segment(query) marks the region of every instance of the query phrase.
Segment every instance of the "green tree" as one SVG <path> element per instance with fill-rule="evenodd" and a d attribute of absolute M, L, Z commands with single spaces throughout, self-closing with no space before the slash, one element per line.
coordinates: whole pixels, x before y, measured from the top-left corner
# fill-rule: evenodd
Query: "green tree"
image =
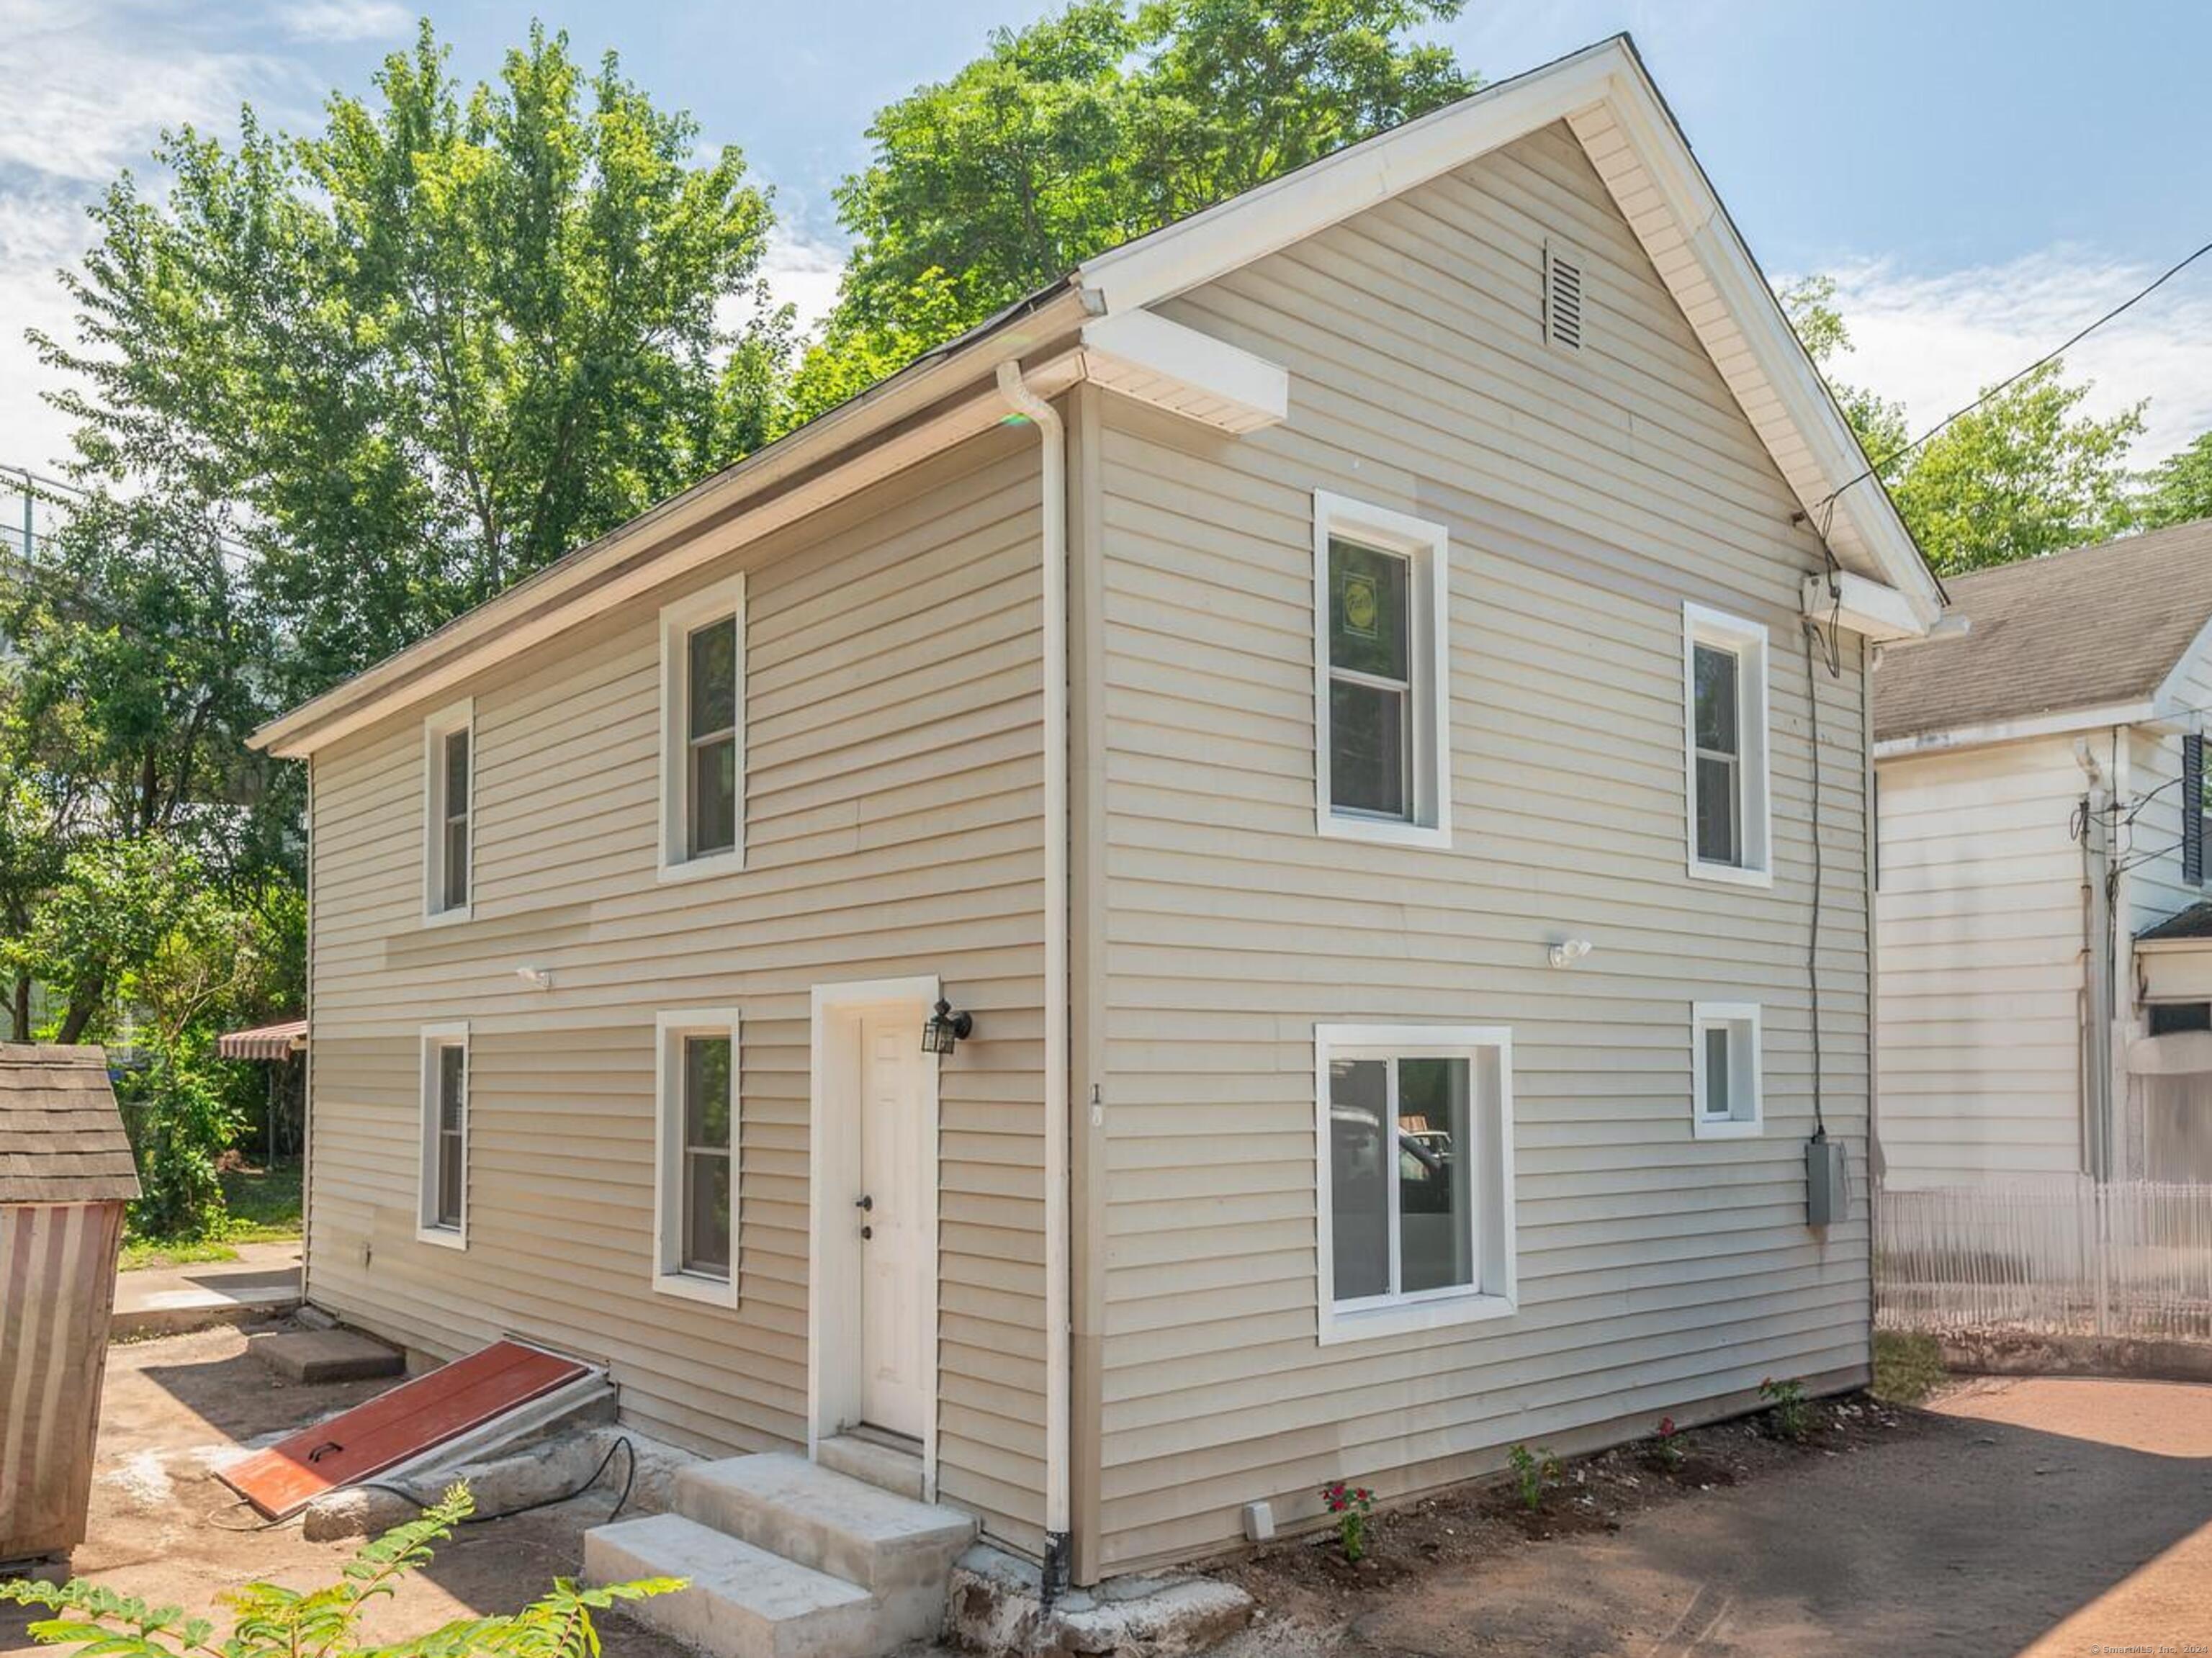
<path fill-rule="evenodd" d="M 1463 95 L 1477 84 L 1445 47 L 1408 39 L 1413 30 L 1458 15 L 1463 0 L 1079 0 L 1025 29 L 995 32 L 986 52 L 945 82 L 923 87 L 879 112 L 868 131 L 873 157 L 836 192 L 842 222 L 855 240 L 836 308 L 798 377 L 786 421 L 806 419 L 920 353 L 1061 276 L 1084 258 Z"/>
<path fill-rule="evenodd" d="M 1838 404 L 1871 464 L 1880 463 L 1903 449 L 1908 439 L 1904 406 L 1836 378 L 1828 367 L 1836 358 L 1855 350 L 1847 326 L 1834 303 L 1837 285 L 1832 276 L 1817 275 L 1802 280 L 1781 292 L 1780 300 L 1808 355 L 1821 371 Z"/>
<path fill-rule="evenodd" d="M 2066 382 L 2055 361 L 2034 370 L 1937 434 L 1914 452 L 1890 486 L 1901 513 L 1939 574 L 1953 574 L 2006 563 L 2118 535 L 2130 525 L 2128 447 L 2142 428 L 2142 402 L 2102 422 L 2077 412 L 2092 384 Z"/>
<path fill-rule="evenodd" d="M 64 1004 L 53 1036 L 66 1042 L 97 1034 L 126 976 L 152 956 L 184 899 L 205 884 L 285 868 L 297 849 L 285 843 L 292 780 L 245 750 L 242 739 L 266 709 L 258 682 L 271 644 L 244 575 L 213 524 L 143 496 L 125 500 L 98 491 L 78 501 L 49 550 L 0 583 L 0 630 L 15 644 L 0 674 L 0 971 L 8 984 L 9 1026 L 16 1041 L 32 1037 L 31 986 L 43 983 Z"/>
<path fill-rule="evenodd" d="M 1781 302 L 1906 524 L 1938 574 L 1948 574 L 2008 562 L 2123 533 L 2136 520 L 2126 452 L 2143 428 L 2142 402 L 2102 422 L 2078 411 L 2094 384 L 2066 382 L 2060 362 L 2045 363 L 2003 388 L 1916 447 L 1910 448 L 1904 406 L 1833 378 L 1828 364 L 1852 349 L 1848 330 L 1834 303 L 1836 283 L 1818 275 L 1782 291 Z"/>
<path fill-rule="evenodd" d="M 557 556 L 695 481 L 765 434 L 791 323 L 772 311 L 738 334 L 717 319 L 726 304 L 750 296 L 770 213 L 733 148 L 698 161 L 696 123 L 656 109 L 610 57 L 586 76 L 561 37 L 535 27 L 493 82 L 463 88 L 426 22 L 414 47 L 385 60 L 370 100 L 334 94 L 320 132 L 296 140 L 270 135 L 249 110 L 231 148 L 185 131 L 166 138 L 155 158 L 174 181 L 157 201 L 126 174 L 94 210 L 100 240 L 66 283 L 80 313 L 74 341 L 34 336 L 45 359 L 76 382 L 61 405 L 76 418 L 82 465 L 97 476 L 153 481 L 171 498 L 232 504 L 283 650 L 273 688 L 283 701 L 315 691 L 404 646 Z"/>
<path fill-rule="evenodd" d="M 2212 432 L 2207 432 L 2143 475 L 2141 491 L 2134 504 L 2134 516 L 2141 527 L 2150 529 L 2212 517 Z"/>

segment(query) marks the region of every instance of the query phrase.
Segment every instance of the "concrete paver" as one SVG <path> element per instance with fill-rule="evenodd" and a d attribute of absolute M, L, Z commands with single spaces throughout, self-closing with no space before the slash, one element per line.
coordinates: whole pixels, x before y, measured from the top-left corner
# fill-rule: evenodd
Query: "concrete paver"
<path fill-rule="evenodd" d="M 182 1333 L 287 1313 L 301 1301 L 301 1245 L 295 1242 L 240 1244 L 237 1260 L 144 1269 L 119 1273 L 111 1333 L 118 1341 Z"/>

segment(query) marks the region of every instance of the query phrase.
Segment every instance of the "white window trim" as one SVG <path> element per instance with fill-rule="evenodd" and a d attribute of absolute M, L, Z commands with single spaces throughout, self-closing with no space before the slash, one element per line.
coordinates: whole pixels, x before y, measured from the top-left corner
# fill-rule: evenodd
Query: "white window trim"
<path fill-rule="evenodd" d="M 1757 887 L 1772 885 L 1769 635 L 1762 624 L 1686 600 L 1683 606 L 1683 745 L 1686 790 L 1686 849 L 1688 875 L 1696 879 Z M 1737 865 L 1701 859 L 1698 852 L 1694 650 L 1701 644 L 1729 651 L 1740 658 L 1738 728 L 1743 748 L 1738 766 L 1742 792 L 1743 862 Z"/>
<path fill-rule="evenodd" d="M 1692 1084 L 1691 1111 L 1693 1137 L 1699 1139 L 1756 1138 L 1763 1133 L 1764 1074 L 1761 1007 L 1756 1003 L 1700 1003 L 1693 1004 L 1692 1011 Z M 1748 1026 L 1748 1067 L 1744 1079 L 1749 1087 L 1749 1115 L 1724 1118 L 1708 1114 L 1705 1108 L 1706 1089 L 1705 1035 L 1711 1029 L 1741 1024 Z"/>
<path fill-rule="evenodd" d="M 453 1249 L 466 1250 L 470 1204 L 470 1149 L 475 1114 L 472 1053 L 467 1021 L 422 1025 L 420 1029 L 420 1107 L 416 1236 L 418 1242 Z M 437 1055 L 443 1048 L 458 1043 L 463 1053 L 460 1218 L 459 1227 L 448 1228 L 435 1224 L 440 1077 Z"/>
<path fill-rule="evenodd" d="M 1445 849 L 1452 846 L 1449 642 L 1449 538 L 1446 526 L 1321 489 L 1313 497 L 1314 542 L 1313 614 L 1315 653 L 1316 799 L 1318 833 L 1326 837 Z M 1407 589 L 1414 607 L 1408 664 L 1425 671 L 1428 684 L 1415 682 L 1409 701 L 1415 726 L 1412 744 L 1415 814 L 1410 822 L 1338 811 L 1332 802 L 1329 543 L 1335 537 L 1410 556 L 1417 565 Z"/>
<path fill-rule="evenodd" d="M 652 1288 L 659 1294 L 733 1309 L 739 1303 L 742 1186 L 741 1134 L 743 1123 L 740 1017 L 738 1009 L 723 1007 L 664 1011 L 656 1015 L 655 1143 Z M 726 1035 L 732 1046 L 730 1265 L 726 1278 L 689 1271 L 682 1267 L 683 1039 L 693 1035 Z"/>
<path fill-rule="evenodd" d="M 1510 1316 L 1517 1310 L 1517 1255 L 1514 1202 L 1514 1114 L 1510 1029 L 1504 1026 L 1446 1025 L 1319 1024 L 1315 1027 L 1316 1155 L 1318 1344 L 1324 1346 L 1433 1330 Z M 1390 1301 L 1340 1308 L 1333 1299 L 1334 1244 L 1330 1108 L 1332 1061 L 1340 1057 L 1463 1057 L 1477 1064 L 1483 1051 L 1494 1052 L 1497 1078 L 1494 1175 L 1479 1169 L 1474 1221 L 1482 1230 L 1478 1254 L 1484 1285 L 1418 1292 Z M 1488 1109 L 1479 1096 L 1470 1102 L 1478 1113 Z"/>
<path fill-rule="evenodd" d="M 476 896 L 475 855 L 478 840 L 477 754 L 472 698 L 465 698 L 437 711 L 424 720 L 422 749 L 424 759 L 424 837 L 422 923 L 427 926 L 453 925 L 470 920 Z M 444 906 L 445 740 L 457 732 L 466 732 L 469 739 L 468 902 L 449 908 Z"/>
<path fill-rule="evenodd" d="M 659 879 L 668 882 L 701 879 L 742 871 L 744 867 L 747 789 L 746 754 L 746 687 L 747 635 L 744 574 L 741 572 L 662 608 L 659 613 L 661 685 L 659 700 L 660 726 Z M 699 624 L 727 611 L 735 615 L 735 735 L 736 817 L 733 845 L 726 850 L 698 857 L 688 855 L 688 636 Z"/>

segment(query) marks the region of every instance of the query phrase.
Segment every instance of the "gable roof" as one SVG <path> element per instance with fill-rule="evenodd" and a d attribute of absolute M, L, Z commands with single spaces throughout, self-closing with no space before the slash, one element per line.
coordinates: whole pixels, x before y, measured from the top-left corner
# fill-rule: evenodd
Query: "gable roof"
<path fill-rule="evenodd" d="M 0 1044 L 0 1204 L 52 1204 L 132 1199 L 140 1195 L 134 1160 L 110 1086 L 104 1053 L 98 1047 Z"/>
<path fill-rule="evenodd" d="M 1035 392 L 1051 397 L 1085 377 L 1106 380 L 1107 331 L 1171 298 L 1560 121 L 1569 125 L 1801 505 L 1845 569 L 1891 586 L 1922 630 L 1936 618 L 1942 596 L 1911 537 L 1654 85 L 1624 33 L 1504 81 L 1088 260 L 1068 276 L 726 471 L 545 568 L 417 643 L 256 732 L 255 745 L 296 757 L 522 650 L 611 604 L 651 588 L 1000 421 L 1007 409 L 993 385 L 1000 364 L 1019 361 Z"/>
<path fill-rule="evenodd" d="M 1947 585 L 1954 608 L 1969 624 L 1966 635 L 1889 647 L 1874 679 L 1875 740 L 1904 746 L 1958 746 L 1982 730 L 2083 713 L 2093 725 L 2153 717 L 2170 680 L 2212 623 L 2212 519 L 2204 519 L 1952 578 Z"/>

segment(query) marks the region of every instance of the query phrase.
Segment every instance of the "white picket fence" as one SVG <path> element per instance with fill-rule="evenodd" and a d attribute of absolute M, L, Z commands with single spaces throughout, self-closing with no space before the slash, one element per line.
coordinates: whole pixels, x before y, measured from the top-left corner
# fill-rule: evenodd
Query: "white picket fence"
<path fill-rule="evenodd" d="M 1876 1273 L 1877 1322 L 1886 1328 L 1938 1332 L 1988 1328 L 2150 1339 L 2212 1340 L 2212 1186 L 2140 1182 L 2100 1184 L 2086 1180 L 1996 1187 L 1885 1191 L 1879 1193 Z"/>

